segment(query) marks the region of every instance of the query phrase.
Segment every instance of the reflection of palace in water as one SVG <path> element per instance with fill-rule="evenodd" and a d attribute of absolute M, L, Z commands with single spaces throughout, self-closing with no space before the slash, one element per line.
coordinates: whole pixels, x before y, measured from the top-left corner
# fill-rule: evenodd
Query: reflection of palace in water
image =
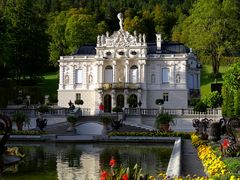
<path fill-rule="evenodd" d="M 122 17 L 120 13 L 118 16 L 119 19 L 120 29 L 111 35 L 107 32 L 105 35 L 97 36 L 97 45 L 85 45 L 79 48 L 75 53 L 70 56 L 61 56 L 59 62 L 59 78 L 58 101 L 58 106 L 67 107 L 70 100 L 73 102 L 77 99 L 81 99 L 85 102 L 82 107 L 91 109 L 92 114 L 97 113 L 100 102 L 104 104 L 104 112 L 111 112 L 112 108 L 118 106 L 128 108 L 127 100 L 130 98 L 137 102 L 136 104 L 141 101 L 141 108 L 154 108 L 158 107 L 155 103 L 156 99 L 165 99 L 164 107 L 169 108 L 186 108 L 193 92 L 199 92 L 200 84 L 200 65 L 196 56 L 189 48 L 182 44 L 178 43 L 169 43 L 162 41 L 161 34 L 156 34 L 156 43 L 147 43 L 145 34 L 137 34 L 136 32 L 132 35 L 123 29 Z"/>
<path fill-rule="evenodd" d="M 57 157 L 57 171 L 58 179 L 61 180 L 98 180 L 100 176 L 99 161 L 99 155 L 95 154 L 84 154 L 80 157 L 79 162 L 80 160 L 80 167 L 78 166 L 69 167 L 69 162 L 65 161 L 63 161 L 63 159 L 60 154 Z"/>
<path fill-rule="evenodd" d="M 101 170 L 110 171 L 109 160 L 112 157 L 116 156 L 117 166 L 122 165 L 125 167 L 134 166 L 136 163 L 141 166 L 142 172 L 146 174 L 157 175 L 159 171 L 165 171 L 171 154 L 172 149 L 172 145 L 152 145 L 148 144 L 147 146 L 141 145 L 115 144 L 110 145 L 110 144 L 101 145 L 95 144 L 82 144 L 80 145 L 72 145 L 68 147 L 62 147 L 55 149 L 58 152 L 56 158 L 56 164 L 57 178 L 60 180 L 99 180 Z M 70 154 L 74 152 L 76 154 Z"/>

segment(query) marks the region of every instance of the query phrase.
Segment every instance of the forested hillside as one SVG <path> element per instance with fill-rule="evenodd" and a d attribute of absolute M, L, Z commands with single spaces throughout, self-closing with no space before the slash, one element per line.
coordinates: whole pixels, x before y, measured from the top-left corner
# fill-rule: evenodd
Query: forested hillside
<path fill-rule="evenodd" d="M 0 10 L 0 79 L 10 78 L 15 79 L 36 79 L 52 67 L 56 66 L 60 55 L 66 55 L 70 54 L 83 44 L 96 42 L 96 36 L 109 31 L 110 33 L 119 29 L 118 24 L 117 13 L 122 12 L 124 15 L 124 29 L 132 33 L 136 30 L 139 33 L 145 33 L 149 43 L 155 41 L 155 33 L 162 33 L 163 40 L 182 42 L 193 48 L 203 62 L 211 64 L 213 72 L 216 76 L 219 72 L 219 64 L 227 62 L 234 61 L 239 47 L 240 25 L 239 10 L 240 6 L 238 0 L 151 0 L 147 1 L 143 0 L 33 0 L 2 0 Z"/>

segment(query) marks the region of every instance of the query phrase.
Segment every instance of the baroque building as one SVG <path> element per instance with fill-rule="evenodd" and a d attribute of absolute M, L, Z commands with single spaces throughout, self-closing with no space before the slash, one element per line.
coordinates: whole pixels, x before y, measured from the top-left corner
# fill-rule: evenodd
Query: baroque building
<path fill-rule="evenodd" d="M 86 45 L 82 46 L 73 54 L 69 56 L 61 56 L 59 61 L 59 78 L 58 101 L 58 105 L 62 107 L 67 107 L 70 100 L 73 102 L 77 99 L 82 99 L 84 103 L 81 108 L 89 108 L 92 114 L 98 113 L 100 104 L 103 103 L 105 112 L 110 112 L 113 107 L 119 106 L 123 108 L 129 107 L 129 101 L 134 102 L 133 106 L 141 105 L 141 108 L 159 108 L 155 103 L 157 99 L 164 99 L 164 108 L 186 108 L 193 95 L 199 94 L 200 84 L 200 64 L 196 55 L 192 53 L 191 49 L 180 43 L 170 43 L 162 41 L 161 34 L 156 34 L 156 43 L 147 43 L 145 34 L 131 34 L 123 29 L 123 17 L 120 12 L 118 15 L 120 29 L 111 35 L 107 31 L 105 35 L 98 35 L 96 45 Z"/>

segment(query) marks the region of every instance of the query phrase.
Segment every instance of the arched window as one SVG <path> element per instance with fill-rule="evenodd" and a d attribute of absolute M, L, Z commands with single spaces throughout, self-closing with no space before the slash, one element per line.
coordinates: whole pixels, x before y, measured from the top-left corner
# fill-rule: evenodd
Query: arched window
<path fill-rule="evenodd" d="M 105 83 L 112 83 L 113 81 L 113 70 L 112 66 L 108 65 L 110 66 L 106 66 L 105 68 L 104 75 L 104 79 Z"/>
<path fill-rule="evenodd" d="M 152 74 L 151 77 L 151 83 L 154 84 L 155 84 L 155 74 Z"/>
<path fill-rule="evenodd" d="M 138 67 L 136 65 L 132 65 L 134 66 L 131 66 L 130 71 L 130 82 L 133 83 L 137 83 L 138 81 Z"/>

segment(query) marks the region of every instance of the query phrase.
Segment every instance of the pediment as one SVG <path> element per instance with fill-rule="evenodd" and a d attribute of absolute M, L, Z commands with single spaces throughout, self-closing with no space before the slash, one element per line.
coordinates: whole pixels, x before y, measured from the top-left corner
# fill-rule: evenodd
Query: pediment
<path fill-rule="evenodd" d="M 115 31 L 111 36 L 108 36 L 108 32 L 107 35 L 98 36 L 98 47 L 121 47 L 138 46 L 142 46 L 144 42 L 145 45 L 145 35 L 140 34 L 138 35 L 132 35 L 128 32 L 120 29 L 119 31 Z"/>

